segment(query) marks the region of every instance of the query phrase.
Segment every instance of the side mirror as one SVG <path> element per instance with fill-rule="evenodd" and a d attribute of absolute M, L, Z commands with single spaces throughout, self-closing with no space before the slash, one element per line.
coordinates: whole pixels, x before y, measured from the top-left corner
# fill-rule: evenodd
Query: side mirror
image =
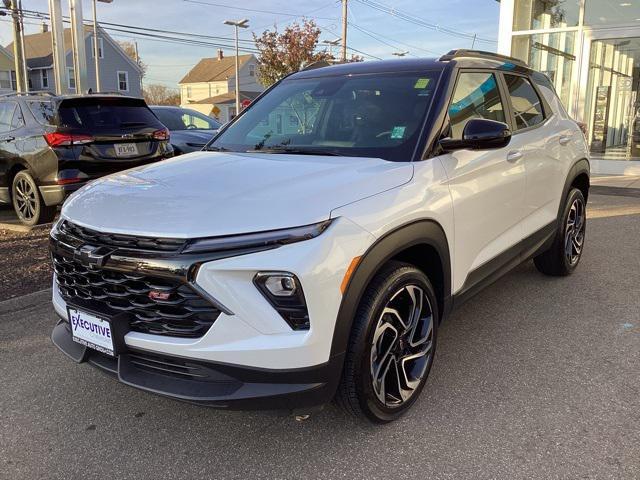
<path fill-rule="evenodd" d="M 506 147 L 510 142 L 512 134 L 508 125 L 502 122 L 485 119 L 471 119 L 466 123 L 463 133 L 462 139 L 455 139 L 447 138 L 440 140 L 439 145 L 446 151 L 451 151 L 463 149 L 481 150 L 484 149 L 496 149 Z"/>

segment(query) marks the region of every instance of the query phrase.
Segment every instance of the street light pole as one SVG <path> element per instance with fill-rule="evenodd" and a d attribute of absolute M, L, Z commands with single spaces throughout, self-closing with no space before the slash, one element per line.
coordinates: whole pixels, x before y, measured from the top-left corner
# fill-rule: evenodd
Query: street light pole
<path fill-rule="evenodd" d="M 347 36 L 348 14 L 348 0 L 342 0 L 342 37 L 341 60 L 342 62 L 346 62 L 347 56 Z"/>
<path fill-rule="evenodd" d="M 236 115 L 240 114 L 240 93 L 239 70 L 239 28 L 248 28 L 249 19 L 242 19 L 244 20 L 236 21 L 227 20 L 223 23 L 235 27 L 235 48 L 236 52 L 235 65 L 235 93 Z"/>

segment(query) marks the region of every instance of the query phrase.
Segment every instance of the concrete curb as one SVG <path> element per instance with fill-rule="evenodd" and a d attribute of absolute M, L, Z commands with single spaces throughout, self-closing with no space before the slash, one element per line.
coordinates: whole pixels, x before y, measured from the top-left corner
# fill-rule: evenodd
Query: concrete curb
<path fill-rule="evenodd" d="M 40 305 L 46 302 L 50 302 L 52 297 L 52 292 L 51 288 L 6 300 L 0 302 L 0 315 L 8 314 L 27 309 Z"/>

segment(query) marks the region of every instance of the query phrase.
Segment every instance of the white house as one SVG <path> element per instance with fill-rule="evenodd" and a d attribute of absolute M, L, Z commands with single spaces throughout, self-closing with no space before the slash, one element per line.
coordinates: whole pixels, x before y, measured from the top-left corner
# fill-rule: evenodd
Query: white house
<path fill-rule="evenodd" d="M 235 116 L 235 56 L 226 57 L 220 49 L 216 58 L 202 58 L 182 79 L 179 83 L 182 106 L 194 109 L 216 118 L 224 123 L 228 121 Z M 265 88 L 257 81 L 257 58 L 253 55 L 239 55 L 239 71 L 240 97 L 242 101 L 253 101 Z"/>

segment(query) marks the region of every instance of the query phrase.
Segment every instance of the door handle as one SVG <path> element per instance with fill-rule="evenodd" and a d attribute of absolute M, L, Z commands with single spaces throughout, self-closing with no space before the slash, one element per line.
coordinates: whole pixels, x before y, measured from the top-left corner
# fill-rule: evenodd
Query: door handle
<path fill-rule="evenodd" d="M 523 157 L 523 153 L 520 151 L 510 151 L 507 155 L 507 161 L 511 162 L 515 162 L 519 160 Z"/>
<path fill-rule="evenodd" d="M 568 135 L 561 135 L 559 138 L 559 143 L 564 146 L 570 143 L 572 139 L 572 137 Z"/>

